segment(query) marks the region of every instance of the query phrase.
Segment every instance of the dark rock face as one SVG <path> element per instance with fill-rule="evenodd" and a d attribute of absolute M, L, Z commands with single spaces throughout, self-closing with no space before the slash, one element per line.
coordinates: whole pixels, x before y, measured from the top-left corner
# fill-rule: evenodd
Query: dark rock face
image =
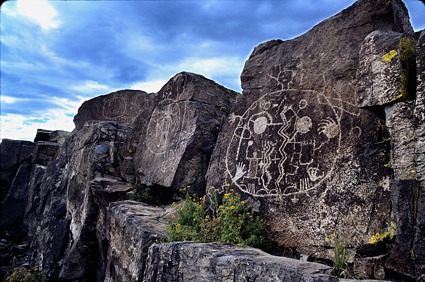
<path fill-rule="evenodd" d="M 414 115 L 416 120 L 415 131 L 415 140 L 414 144 L 415 150 L 414 154 L 415 156 L 415 172 L 414 176 L 417 182 L 417 184 L 414 199 L 414 214 L 415 226 L 413 248 L 414 257 L 416 261 L 416 273 L 418 281 L 425 280 L 425 31 L 422 31 L 417 44 L 417 52 L 416 56 L 417 60 L 417 84 L 416 101 Z"/>
<path fill-rule="evenodd" d="M 144 103 L 147 93 L 143 91 L 133 90 L 123 90 L 115 92 L 109 94 L 97 97 L 83 103 L 74 119 L 76 129 L 81 129 L 86 121 L 92 120 L 107 121 L 115 121 L 121 124 L 133 124 L 140 112 L 143 111 Z"/>
<path fill-rule="evenodd" d="M 96 279 L 96 265 L 99 257 L 96 236 L 96 225 L 99 212 L 99 205 L 94 199 L 94 195 L 98 194 L 96 182 L 91 181 L 97 178 L 109 178 L 113 181 L 120 179 L 117 169 L 119 162 L 117 152 L 119 148 L 126 140 L 131 128 L 119 125 L 115 122 L 88 122 L 86 126 L 76 132 L 66 141 L 58 159 L 51 163 L 48 167 L 40 189 L 40 206 L 36 208 L 37 220 L 32 223 L 37 225 L 32 247 L 35 251 L 33 255 L 34 262 L 42 267 L 47 273 L 51 273 L 53 278 L 58 276 L 63 279 Z M 124 193 L 132 189 L 127 187 Z M 94 191 L 91 190 L 91 185 L 94 185 Z M 62 258 L 62 264 L 58 263 Z"/>
<path fill-rule="evenodd" d="M 343 229 L 347 240 L 354 246 L 367 243 L 371 236 L 389 226 L 391 209 L 389 187 L 392 170 L 384 165 L 390 161 L 390 145 L 387 139 L 389 133 L 382 116 L 359 108 L 357 104 L 357 71 L 364 39 L 374 30 L 390 33 L 412 32 L 404 4 L 400 1 L 358 1 L 354 5 L 331 18 L 321 23 L 305 34 L 289 41 L 273 41 L 257 46 L 247 62 L 241 76 L 244 97 L 235 107 L 224 127 L 213 155 L 208 174 L 208 186 L 219 186 L 230 182 L 260 206 L 259 210 L 266 218 L 272 235 L 281 245 L 297 247 L 299 251 L 309 254 L 319 251 L 314 246 L 324 245 L 324 238 L 335 231 Z M 362 90 L 369 86 L 364 84 Z"/>
<path fill-rule="evenodd" d="M 332 269 L 327 266 L 314 263 L 310 263 L 288 258 L 271 256 L 257 249 L 247 248 L 216 244 L 205 244 L 186 242 L 175 242 L 177 243 L 157 244 L 152 245 L 149 251 L 146 268 L 146 274 L 143 281 L 198 281 L 202 282 L 213 281 L 262 281 L 266 282 L 275 281 L 339 281 L 336 277 L 329 275 Z"/>
<path fill-rule="evenodd" d="M 127 200 L 136 183 L 147 190 L 154 190 L 161 203 L 171 199 L 179 188 L 190 187 L 190 191 L 203 195 L 206 186 L 225 187 L 228 182 L 266 221 L 270 236 L 282 246 L 294 248 L 306 258 L 333 259 L 332 243 L 324 238 L 346 241 L 354 259 L 352 269 L 356 277 L 387 279 L 391 274 L 405 280 L 425 280 L 425 78 L 425 32 L 414 37 L 402 0 L 359 0 L 351 7 L 318 25 L 304 35 L 288 41 L 274 40 L 256 46 L 241 75 L 244 96 L 225 88 L 202 76 L 186 72 L 178 73 L 156 94 L 125 89 L 84 102 L 74 120 L 76 127 L 72 134 L 60 131 L 39 130 L 34 142 L 3 140 L 1 144 L 0 197 L 0 260 L 9 270 L 15 253 L 23 258 L 30 241 L 31 263 L 39 265 L 52 281 L 337 281 L 327 266 L 270 256 L 258 250 L 214 244 L 179 243 L 153 244 L 157 239 L 165 236 L 164 225 L 174 208 L 152 206 Z M 368 243 L 373 235 L 394 232 L 396 236 L 374 245 Z"/>
<path fill-rule="evenodd" d="M 99 274 L 98 281 L 142 281 L 145 269 L 147 256 L 149 247 L 157 240 L 165 237 L 164 229 L 166 224 L 166 216 L 173 208 L 164 208 L 151 206 L 141 203 L 130 201 L 112 203 L 107 209 L 104 217 L 100 217 L 98 224 L 98 234 L 99 246 L 101 246 L 101 258 L 98 269 Z"/>
<path fill-rule="evenodd" d="M 40 142 L 19 141 L 3 139 L 1 145 L 1 179 L 2 185 L 1 190 L 7 192 L 0 204 L 0 236 L 18 242 L 26 237 L 27 230 L 27 226 L 24 221 L 27 208 L 34 204 L 33 192 L 32 185 L 37 185 L 33 182 L 40 182 L 44 172 L 45 166 L 56 157 L 61 145 L 57 143 L 40 141 Z M 45 135 L 50 136 L 51 131 Z M 51 137 L 46 137 L 48 141 Z"/>
<path fill-rule="evenodd" d="M 145 224 L 143 228 L 134 223 L 138 215 L 131 211 L 137 206 L 129 204 L 118 213 L 123 216 L 128 210 L 129 216 L 116 219 L 112 202 L 127 199 L 127 193 L 133 189 L 129 182 L 138 177 L 143 185 L 180 187 L 182 183 L 192 185 L 200 190 L 204 189 L 205 183 L 204 177 L 220 126 L 237 93 L 226 89 L 201 76 L 188 73 L 177 74 L 158 94 L 150 94 L 140 91 L 120 91 L 96 98 L 84 103 L 75 119 L 76 128 L 61 148 L 56 159 L 48 165 L 46 173 L 41 183 L 34 183 L 34 202 L 28 209 L 29 234 L 33 235 L 32 248 L 32 262 L 41 266 L 51 279 L 80 280 L 92 280 L 99 276 L 105 279 L 132 279 L 142 274 L 145 257 L 149 246 L 160 233 Z M 44 164 L 43 156 L 51 155 L 49 143 L 39 141 L 37 163 Z M 136 249 L 139 243 L 145 245 L 142 249 L 127 257 L 120 248 Z M 157 180 L 170 171 L 164 183 Z M 147 182 L 145 177 L 153 175 L 156 180 Z M 144 213 L 148 212 L 149 208 L 144 207 Z M 128 230 L 120 228 L 129 225 Z M 121 236 L 127 238 L 123 242 Z"/>
<path fill-rule="evenodd" d="M 60 130 L 55 130 L 55 131 L 43 129 L 38 129 L 37 132 L 35 139 L 34 137 L 34 142 L 38 142 L 42 141 L 47 142 L 57 143 L 61 145 L 63 144 L 66 138 L 66 137 L 70 136 L 71 133 L 66 131 Z"/>
<path fill-rule="evenodd" d="M 28 188 L 28 184 L 31 172 L 31 163 L 25 163 L 20 166 L 10 187 L 9 192 L 0 205 L 0 215 L 1 213 L 0 226 L 1 234 L 2 238 L 9 238 L 17 241 L 18 242 L 23 239 L 25 233 L 23 224 L 23 220 L 27 202 Z"/>
<path fill-rule="evenodd" d="M 0 202 L 2 201 L 8 192 L 18 170 L 21 164 L 30 162 L 32 153 L 35 145 L 33 142 L 27 141 L 13 140 L 7 139 L 3 139 L 0 145 L 1 162 L 0 177 Z"/>
<path fill-rule="evenodd" d="M 0 145 L 1 149 L 1 171 L 2 191 L 8 191 L 0 205 L 0 238 L 12 246 L 5 249 L 2 257 L 0 279 L 9 271 L 14 267 L 24 264 L 28 264 L 28 250 L 29 242 L 37 231 L 37 223 L 36 212 L 37 208 L 40 204 L 40 188 L 42 180 L 48 164 L 55 159 L 61 145 L 66 137 L 69 133 L 62 131 L 50 131 L 42 130 L 44 141 L 31 142 L 25 141 L 19 141 L 3 139 Z"/>
<path fill-rule="evenodd" d="M 147 185 L 158 185 L 178 189 L 190 185 L 195 192 L 202 193 L 205 188 L 205 180 L 204 176 L 207 169 L 209 160 L 222 124 L 235 100 L 237 93 L 227 89 L 208 79 L 191 73 L 183 72 L 172 78 L 158 93 L 158 103 L 149 121 L 145 134 L 141 135 L 138 148 L 135 157 L 135 164 L 141 183 Z"/>

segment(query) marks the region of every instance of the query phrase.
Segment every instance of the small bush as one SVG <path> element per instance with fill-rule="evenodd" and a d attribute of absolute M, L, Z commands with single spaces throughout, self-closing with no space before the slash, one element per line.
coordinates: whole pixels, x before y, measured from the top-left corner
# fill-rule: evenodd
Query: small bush
<path fill-rule="evenodd" d="M 263 223 L 259 217 L 254 215 L 252 211 L 245 201 L 241 200 L 239 195 L 231 191 L 221 196 L 217 189 L 211 188 L 208 192 L 206 198 L 197 198 L 186 193 L 186 201 L 178 205 L 176 218 L 166 226 L 166 231 L 168 235 L 167 241 L 177 241 L 188 240 L 198 242 L 216 242 L 241 245 L 247 245 L 268 251 L 274 246 L 265 236 L 265 229 Z"/>
<path fill-rule="evenodd" d="M 131 185 L 133 189 L 133 193 L 130 198 L 132 200 L 140 202 L 144 202 L 150 204 L 157 204 L 157 200 L 152 194 L 151 188 L 150 187 L 146 187 L 140 184 L 141 183 L 137 180 L 133 182 L 132 181 Z"/>
<path fill-rule="evenodd" d="M 11 274 L 7 277 L 5 281 L 8 282 L 40 282 L 45 281 L 45 277 L 42 272 L 39 271 L 38 266 L 36 266 L 30 269 L 29 269 L 22 267 L 15 268 Z"/>
<path fill-rule="evenodd" d="M 338 232 L 334 232 L 330 240 L 328 237 L 324 239 L 326 240 L 325 241 L 332 243 L 334 252 L 333 265 L 335 274 L 339 277 L 347 277 L 349 276 L 348 265 L 348 261 L 349 257 L 347 247 L 347 242 L 340 237 L 337 233 Z"/>

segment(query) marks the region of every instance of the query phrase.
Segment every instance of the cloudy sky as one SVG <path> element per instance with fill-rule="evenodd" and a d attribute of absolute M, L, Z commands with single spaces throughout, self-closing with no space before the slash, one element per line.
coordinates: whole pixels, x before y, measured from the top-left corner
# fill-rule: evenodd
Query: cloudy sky
<path fill-rule="evenodd" d="M 74 127 L 72 120 L 82 102 L 93 97 L 122 89 L 137 89 L 156 93 L 166 81 L 180 71 L 189 71 L 201 74 L 233 90 L 241 91 L 239 77 L 245 62 L 254 47 L 260 43 L 272 39 L 290 39 L 307 31 L 316 24 L 354 3 L 354 0 L 301 0 L 269 1 L 263 0 L 167 1 L 65 1 L 18 0 L 2 3 L 1 11 L 1 138 L 34 140 L 37 128 L 56 130 L 61 129 L 71 131 Z M 425 29 L 425 6 L 419 0 L 405 0 L 415 30 Z"/>

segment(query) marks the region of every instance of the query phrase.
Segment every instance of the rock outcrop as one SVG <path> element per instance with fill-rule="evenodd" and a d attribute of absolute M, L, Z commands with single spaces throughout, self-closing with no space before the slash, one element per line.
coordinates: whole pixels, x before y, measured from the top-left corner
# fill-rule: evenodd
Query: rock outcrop
<path fill-rule="evenodd" d="M 35 144 L 29 141 L 23 141 L 17 140 L 3 139 L 0 144 L 1 156 L 1 161 L 0 181 L 1 185 L 0 194 L 0 202 L 4 200 L 5 197 L 9 191 L 14 180 L 18 170 L 21 165 L 30 163 L 32 154 Z"/>
<path fill-rule="evenodd" d="M 155 94 L 147 94 L 146 92 L 137 90 L 121 90 L 105 95 L 99 96 L 83 103 L 79 109 L 77 114 L 74 118 L 74 122 L 76 129 L 81 129 L 87 121 L 95 120 L 102 121 L 114 121 L 120 124 L 126 124 L 130 125 L 134 123 L 141 112 L 147 110 L 148 114 L 150 109 L 148 104 L 150 103 L 151 97 L 148 96 L 155 96 Z"/>
<path fill-rule="evenodd" d="M 29 229 L 33 231 L 32 237 L 33 261 L 54 278 L 58 277 L 69 280 L 85 278 L 86 279 L 96 279 L 96 268 L 99 257 L 96 236 L 96 226 L 99 213 L 99 206 L 94 199 L 95 190 L 98 186 L 95 179 L 103 178 L 112 182 L 119 182 L 121 179 L 117 170 L 119 162 L 117 152 L 122 144 L 126 141 L 131 128 L 112 121 L 88 121 L 83 128 L 75 131 L 65 142 L 58 158 L 49 164 L 40 188 L 40 202 L 35 211 L 35 219 Z M 126 189 L 113 200 L 119 200 L 125 198 L 125 193 L 131 190 L 130 186 L 126 185 Z"/>
<path fill-rule="evenodd" d="M 136 214 L 129 215 L 130 222 L 123 218 L 115 219 L 113 202 L 127 199 L 130 191 L 134 190 L 133 183 L 155 190 L 171 189 L 170 199 L 183 186 L 190 186 L 201 195 L 205 188 L 205 174 L 221 125 L 236 98 L 237 93 L 227 89 L 199 75 L 184 72 L 176 75 L 156 94 L 148 94 L 142 91 L 119 91 L 84 102 L 75 119 L 76 128 L 64 142 L 59 152 L 53 150 L 51 139 L 41 130 L 37 136 L 38 143 L 34 146 L 38 157 L 33 159 L 35 164 L 46 168 L 39 172 L 37 178 L 31 178 L 28 194 L 31 202 L 20 209 L 26 212 L 27 236 L 31 238 L 31 260 L 49 275 L 49 279 L 80 280 L 93 280 L 100 276 L 108 280 L 135 279 L 143 273 L 142 269 L 149 245 L 159 236 L 164 237 L 163 232 L 151 232 L 151 227 L 137 227 L 134 223 Z M 119 247 L 136 249 L 139 243 L 146 246 L 125 258 Z M 130 225 L 126 232 L 115 234 L 109 227 Z M 132 260 L 140 262 L 130 267 L 126 264 Z M 142 208 L 128 205 L 124 209 Z M 126 236 L 127 240 L 121 242 L 120 236 Z M 140 213 L 146 213 L 149 209 L 145 207 Z M 117 227 L 120 233 L 124 230 Z M 54 155 L 54 161 L 49 157 Z"/>
<path fill-rule="evenodd" d="M 148 186 L 161 186 L 176 189 L 190 186 L 192 191 L 201 194 L 205 192 L 205 174 L 207 170 L 210 157 L 215 146 L 216 140 L 221 127 L 236 99 L 237 92 L 229 90 L 206 78 L 191 73 L 183 72 L 173 77 L 158 93 L 158 102 L 149 121 L 145 134 L 141 135 L 134 159 L 134 164 L 141 183 Z"/>
<path fill-rule="evenodd" d="M 30 225 L 37 225 L 34 216 L 36 207 L 40 204 L 40 186 L 48 163 L 53 160 L 56 156 L 64 139 L 70 133 L 65 131 L 51 131 L 42 129 L 38 131 L 34 142 L 3 139 L 0 145 L 1 149 L 1 167 L 0 171 L 1 181 L 1 191 L 7 191 L 4 196 L 2 195 L 0 205 L 0 237 L 2 241 L 1 248 L 1 267 L 0 279 L 3 279 L 3 274 L 11 269 L 11 267 L 28 262 L 28 252 L 29 242 L 32 238 L 29 233 L 34 234 L 35 230 L 31 230 Z"/>
<path fill-rule="evenodd" d="M 319 281 L 323 282 L 328 281 L 339 281 L 335 276 L 330 275 L 332 268 L 321 264 L 305 262 L 289 258 L 272 256 L 257 249 L 249 248 L 244 248 L 219 244 L 205 244 L 186 242 L 181 242 L 177 243 L 153 244 L 149 250 L 146 273 L 143 281 L 197 281 L 201 282 L 218 281 L 262 281 L 267 282 L 276 281 Z"/>
<path fill-rule="evenodd" d="M 271 235 L 281 246 L 296 247 L 299 252 L 315 257 L 329 257 L 325 247 L 332 247 L 332 241 L 343 241 L 352 248 L 368 245 L 371 238 L 377 234 L 389 234 L 392 224 L 396 224 L 398 243 L 391 252 L 403 256 L 405 261 L 397 259 L 395 265 L 388 259 L 386 268 L 415 277 L 414 262 L 408 253 L 413 251 L 414 231 L 422 225 L 416 221 L 415 209 L 418 204 L 415 149 L 417 124 L 423 122 L 414 118 L 415 106 L 415 39 L 406 9 L 402 1 L 372 1 L 362 0 L 316 26 L 304 35 L 288 41 L 275 40 L 264 43 L 256 47 L 246 63 L 241 76 L 243 96 L 236 104 L 222 130 L 210 163 L 207 185 L 219 187 L 229 183 L 247 198 L 266 219 Z"/>
<path fill-rule="evenodd" d="M 138 202 L 127 201 L 112 203 L 107 209 L 105 215 L 98 220 L 98 239 L 101 250 L 101 257 L 98 269 L 98 281 L 142 281 L 145 274 L 146 263 L 149 247 L 160 239 L 166 236 L 164 231 L 167 217 L 173 210 L 172 206 L 164 208 L 151 206 Z"/>
<path fill-rule="evenodd" d="M 74 119 L 76 128 L 72 133 L 39 130 L 34 142 L 3 140 L 1 144 L 0 197 L 0 244 L 2 271 L 8 271 L 14 262 L 24 260 L 29 248 L 29 264 L 37 264 L 51 281 L 337 281 L 330 266 L 271 256 L 253 248 L 184 242 L 158 244 L 157 240 L 165 237 L 164 226 L 175 209 L 167 204 L 180 198 L 179 189 L 185 187 L 202 197 L 209 186 L 235 190 L 266 221 L 268 234 L 280 247 L 288 247 L 309 260 L 329 261 L 335 258 L 333 249 L 337 243 L 348 248 L 350 271 L 354 278 L 395 279 L 410 281 L 425 280 L 425 32 L 414 34 L 402 0 L 359 0 L 355 4 L 316 26 L 305 34 L 291 40 L 272 40 L 255 47 L 241 74 L 243 96 L 199 75 L 183 71 L 170 79 L 158 93 L 130 90 L 122 90 L 87 101 L 82 105 Z M 156 197 L 157 206 L 128 200 L 140 190 L 146 198 Z"/>

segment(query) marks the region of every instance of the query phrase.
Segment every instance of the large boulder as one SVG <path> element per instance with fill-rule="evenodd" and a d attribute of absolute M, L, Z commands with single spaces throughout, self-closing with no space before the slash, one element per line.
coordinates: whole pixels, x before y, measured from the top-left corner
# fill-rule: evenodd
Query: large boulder
<path fill-rule="evenodd" d="M 413 34 L 405 5 L 399 0 L 390 1 L 362 0 L 316 26 L 304 35 L 287 41 L 275 40 L 264 43 L 256 47 L 246 63 L 241 76 L 244 97 L 238 101 L 223 128 L 212 157 L 207 177 L 209 186 L 221 187 L 227 183 L 248 198 L 266 220 L 271 235 L 280 245 L 297 248 L 299 252 L 321 257 L 321 246 L 326 246 L 325 238 L 332 236 L 336 240 L 342 240 L 352 247 L 368 243 L 373 234 L 385 232 L 390 226 L 391 216 L 390 181 L 393 177 L 393 170 L 388 164 L 390 160 L 390 133 L 385 123 L 383 109 L 378 111 L 361 109 L 367 105 L 357 105 L 357 72 L 364 40 L 370 33 L 376 30 L 391 34 L 396 33 L 390 41 L 401 37 L 400 33 Z M 375 100 L 368 97 L 369 105 L 375 105 Z M 385 104 L 395 97 L 382 99 Z"/>
<path fill-rule="evenodd" d="M 151 116 L 145 133 L 140 136 L 139 145 L 134 156 L 134 165 L 141 183 L 148 186 L 157 186 L 170 187 L 176 189 L 191 186 L 193 191 L 201 194 L 205 189 L 205 173 L 207 169 L 210 157 L 215 146 L 218 133 L 238 94 L 202 76 L 186 72 L 182 72 L 170 79 L 158 93 L 158 102 Z"/>
<path fill-rule="evenodd" d="M 94 120 L 103 121 L 114 121 L 121 124 L 133 124 L 140 112 L 144 112 L 146 96 L 150 95 L 155 96 L 155 94 L 147 94 L 146 92 L 138 90 L 122 90 L 96 97 L 84 102 L 78 110 L 77 114 L 74 118 L 74 123 L 77 129 L 81 129 L 86 121 Z"/>

